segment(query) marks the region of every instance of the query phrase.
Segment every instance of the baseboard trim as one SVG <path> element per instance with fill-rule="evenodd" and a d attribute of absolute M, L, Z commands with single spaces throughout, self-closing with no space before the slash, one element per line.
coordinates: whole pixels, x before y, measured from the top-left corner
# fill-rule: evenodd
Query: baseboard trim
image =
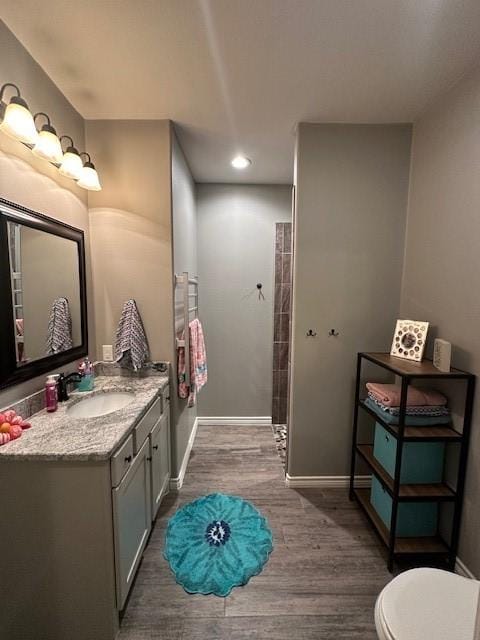
<path fill-rule="evenodd" d="M 350 476 L 291 476 L 287 473 L 286 475 L 285 484 L 288 488 L 345 488 L 349 487 L 350 480 Z M 362 488 L 371 487 L 371 476 L 356 476 L 355 481 L 355 486 Z"/>
<path fill-rule="evenodd" d="M 476 580 L 475 576 L 468 568 L 459 557 L 456 558 L 455 567 L 455 573 L 464 577 Z"/>
<path fill-rule="evenodd" d="M 197 417 L 194 422 L 194 423 L 189 439 L 182 462 L 179 473 L 178 477 L 171 477 L 169 484 L 170 490 L 175 491 L 180 490 L 183 485 L 184 479 L 186 472 L 190 456 L 192 450 L 196 435 L 199 424 L 199 418 Z"/>
<path fill-rule="evenodd" d="M 233 416 L 223 417 L 207 417 L 198 417 L 199 425 L 201 426 L 212 425 L 210 426 L 219 425 L 231 426 L 250 425 L 271 425 L 272 421 L 271 416 L 257 416 L 237 417 Z"/>

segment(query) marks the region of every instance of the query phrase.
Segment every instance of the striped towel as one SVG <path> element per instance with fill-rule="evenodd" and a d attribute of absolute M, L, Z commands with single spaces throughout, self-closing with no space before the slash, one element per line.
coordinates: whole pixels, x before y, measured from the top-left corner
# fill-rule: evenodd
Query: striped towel
<path fill-rule="evenodd" d="M 116 362 L 127 368 L 132 368 L 136 371 L 145 365 L 149 357 L 149 347 L 143 324 L 135 300 L 131 299 L 124 304 L 116 335 L 116 343 L 115 350 Z"/>
<path fill-rule="evenodd" d="M 58 297 L 53 303 L 50 314 L 48 326 L 46 354 L 50 355 L 62 352 L 73 348 L 72 331 L 72 322 L 68 300 L 64 297 Z"/>
<path fill-rule="evenodd" d="M 411 416 L 428 416 L 432 417 L 439 416 L 449 416 L 451 411 L 445 406 L 414 405 L 406 407 L 406 415 Z M 393 416 L 399 416 L 400 411 L 400 407 L 390 407 L 380 402 L 375 394 L 369 392 L 368 396 L 379 408 Z"/>

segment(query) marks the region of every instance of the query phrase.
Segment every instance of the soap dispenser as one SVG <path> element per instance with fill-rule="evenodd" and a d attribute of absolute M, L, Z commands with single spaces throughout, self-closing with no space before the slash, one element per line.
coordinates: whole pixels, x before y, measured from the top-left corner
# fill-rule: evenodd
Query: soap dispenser
<path fill-rule="evenodd" d="M 55 412 L 58 407 L 57 375 L 49 375 L 46 380 L 45 387 L 45 404 L 47 412 Z"/>
<path fill-rule="evenodd" d="M 77 390 L 82 392 L 87 391 L 92 391 L 94 387 L 94 375 L 93 366 L 88 357 L 86 357 L 79 365 L 78 369 L 81 376 L 81 379 L 78 385 Z"/>

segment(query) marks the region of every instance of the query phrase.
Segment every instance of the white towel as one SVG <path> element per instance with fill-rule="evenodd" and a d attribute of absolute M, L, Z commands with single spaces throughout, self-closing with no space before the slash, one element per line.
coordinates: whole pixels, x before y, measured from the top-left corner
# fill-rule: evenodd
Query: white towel
<path fill-rule="evenodd" d="M 116 360 L 123 366 L 137 370 L 141 368 L 146 362 L 149 356 L 149 350 L 148 343 L 144 328 L 135 300 L 131 299 L 124 304 L 116 335 L 116 346 L 115 350 Z"/>
<path fill-rule="evenodd" d="M 73 348 L 72 331 L 72 322 L 68 300 L 64 297 L 60 297 L 55 299 L 52 306 L 48 325 L 47 342 L 47 355 L 59 353 Z"/>

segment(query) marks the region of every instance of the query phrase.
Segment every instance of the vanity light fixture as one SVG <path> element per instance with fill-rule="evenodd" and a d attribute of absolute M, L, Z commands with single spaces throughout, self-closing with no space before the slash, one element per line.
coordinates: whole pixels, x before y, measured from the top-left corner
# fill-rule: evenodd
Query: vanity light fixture
<path fill-rule="evenodd" d="M 42 127 L 38 134 L 38 140 L 32 150 L 33 155 L 46 160 L 54 164 L 58 164 L 62 163 L 63 157 L 63 153 L 60 141 L 58 137 L 55 129 L 51 124 L 49 116 L 45 112 L 40 112 L 35 114 L 33 118 L 35 123 L 38 116 L 42 116 L 46 118 L 47 122 Z"/>
<path fill-rule="evenodd" d="M 38 137 L 38 133 L 35 126 L 33 117 L 29 110 L 26 102 L 21 96 L 19 88 L 14 83 L 5 83 L 0 90 L 0 107 L 3 114 L 3 119 L 0 125 L 0 130 L 9 136 L 21 142 L 28 144 L 36 144 Z M 17 95 L 12 96 L 7 106 L 3 101 L 3 95 L 8 86 L 16 89 Z"/>
<path fill-rule="evenodd" d="M 60 143 L 65 139 L 70 140 L 70 145 L 68 146 L 63 154 L 63 158 L 58 171 L 64 176 L 76 180 L 80 179 L 83 167 L 83 163 L 78 151 L 74 146 L 73 139 L 67 135 L 62 135 L 60 138 Z"/>
<path fill-rule="evenodd" d="M 234 168 L 239 169 L 244 169 L 251 165 L 251 161 L 248 157 L 241 155 L 237 155 L 232 159 L 231 164 Z"/>
<path fill-rule="evenodd" d="M 79 180 L 76 182 L 79 186 L 88 190 L 99 191 L 101 190 L 101 186 L 99 180 L 97 172 L 94 165 L 91 161 L 90 155 L 86 152 L 82 152 L 79 156 L 87 156 L 88 159 L 83 165 Z"/>
<path fill-rule="evenodd" d="M 48 161 L 56 167 L 63 176 L 76 180 L 78 185 L 84 189 L 99 191 L 101 187 L 98 174 L 92 162 L 89 154 L 85 152 L 79 153 L 75 147 L 71 136 L 63 135 L 59 138 L 47 113 L 39 112 L 32 116 L 27 104 L 21 96 L 19 88 L 14 83 L 5 83 L 0 88 L 0 131 L 21 142 L 30 149 L 35 156 Z M 16 94 L 11 97 L 8 104 L 2 100 L 5 92 L 8 87 L 15 89 Z M 35 123 L 38 116 L 42 116 L 47 120 L 38 132 Z M 63 152 L 62 142 L 65 138 L 69 144 Z M 86 155 L 88 159 L 84 164 L 81 155 Z"/>

